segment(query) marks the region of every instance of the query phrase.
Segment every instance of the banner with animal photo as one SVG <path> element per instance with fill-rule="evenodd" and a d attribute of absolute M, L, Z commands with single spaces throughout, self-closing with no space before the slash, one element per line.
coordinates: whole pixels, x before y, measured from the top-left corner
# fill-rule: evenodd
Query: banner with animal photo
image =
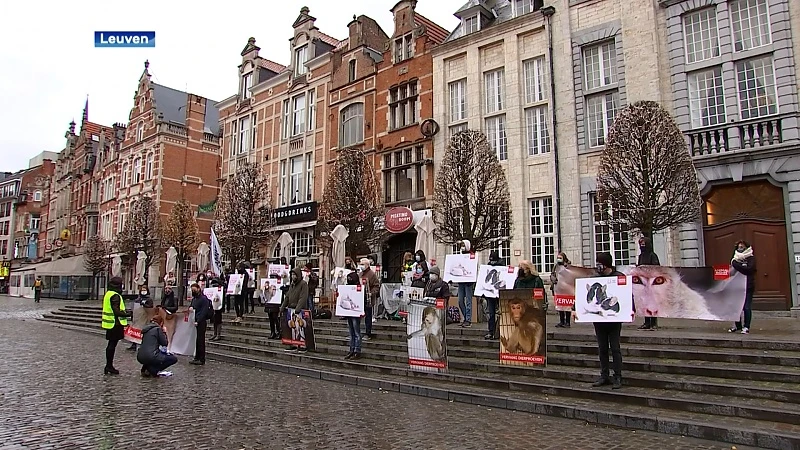
<path fill-rule="evenodd" d="M 428 372 L 445 372 L 447 368 L 447 353 L 445 336 L 446 312 L 445 300 L 428 297 L 411 299 L 406 309 L 408 313 L 407 320 L 407 334 L 409 361 L 409 365 L 412 370 Z"/>
<path fill-rule="evenodd" d="M 133 302 L 132 317 L 128 319 L 128 324 L 125 328 L 124 333 L 124 339 L 135 344 L 141 344 L 142 334 L 143 329 L 152 319 L 157 312 L 155 308 L 145 308 L 138 302 Z"/>
<path fill-rule="evenodd" d="M 546 312 L 543 305 L 544 299 L 543 289 L 520 289 L 500 290 L 499 295 L 500 363 L 506 365 L 530 366 L 539 365 L 546 365 L 547 351 L 546 338 Z"/>
<path fill-rule="evenodd" d="M 575 309 L 577 317 L 576 323 L 605 322 L 621 322 L 625 323 L 633 321 L 633 295 L 630 277 L 623 275 L 618 276 L 585 278 L 578 278 L 575 283 Z"/>
<path fill-rule="evenodd" d="M 194 311 L 183 310 L 176 313 L 174 321 L 174 330 L 172 336 L 168 335 L 168 351 L 175 354 L 187 356 L 194 356 L 196 343 L 197 331 L 194 325 Z"/>
<path fill-rule="evenodd" d="M 339 317 L 360 317 L 365 314 L 364 305 L 364 295 L 365 297 L 364 287 L 361 283 L 357 285 L 337 285 L 337 291 L 335 315 Z"/>
<path fill-rule="evenodd" d="M 226 294 L 231 295 L 241 295 L 242 291 L 243 284 L 244 278 L 242 274 L 230 274 L 227 287 Z"/>
<path fill-rule="evenodd" d="M 129 320 L 129 324 L 124 331 L 124 339 L 135 344 L 141 344 L 142 330 L 146 324 L 157 314 L 164 318 L 163 325 L 168 342 L 168 351 L 181 355 L 193 356 L 195 351 L 196 329 L 194 325 L 194 312 L 188 312 L 188 308 L 182 308 L 172 315 L 162 308 L 144 308 L 138 303 L 133 304 L 133 318 Z"/>
<path fill-rule="evenodd" d="M 478 269 L 478 274 L 477 281 L 474 292 L 474 296 L 492 298 L 499 298 L 499 291 L 505 289 L 512 289 L 514 285 L 517 275 L 518 267 L 514 266 L 501 266 L 481 265 Z"/>
<path fill-rule="evenodd" d="M 315 339 L 312 320 L 312 316 L 309 310 L 303 310 L 299 313 L 295 313 L 294 309 L 290 308 L 285 311 L 282 319 L 284 322 L 281 326 L 281 340 L 283 344 L 300 347 L 305 347 L 309 350 L 315 350 Z"/>
<path fill-rule="evenodd" d="M 715 267 L 672 267 L 644 265 L 630 268 L 626 272 L 630 277 L 637 313 L 641 315 L 666 318 L 697 319 L 719 321 L 738 321 L 745 302 L 747 283 L 747 277 L 727 265 Z"/>
<path fill-rule="evenodd" d="M 265 305 L 280 305 L 282 301 L 283 292 L 280 288 L 283 286 L 284 280 L 280 278 L 261 278 L 259 283 L 262 298 L 261 299 Z"/>
<path fill-rule="evenodd" d="M 289 276 L 290 269 L 288 265 L 272 264 L 268 264 L 268 270 L 267 277 L 273 277 L 278 276 L 276 277 L 284 278 Z"/>
<path fill-rule="evenodd" d="M 446 255 L 445 260 L 444 274 L 442 275 L 442 279 L 447 282 L 458 283 L 471 283 L 476 282 L 478 274 L 478 260 L 474 252 L 469 254 L 454 254 Z"/>
<path fill-rule="evenodd" d="M 576 280 L 579 278 L 590 278 L 596 276 L 598 271 L 594 268 L 560 264 L 553 269 L 550 276 L 551 283 L 553 284 L 554 302 L 557 311 L 571 311 L 575 304 L 575 300 L 576 296 L 575 292 Z M 630 267 L 628 266 L 622 266 L 617 269 L 624 274 Z"/>
<path fill-rule="evenodd" d="M 223 299 L 224 295 L 222 285 L 217 287 L 208 287 L 203 289 L 203 292 L 208 299 L 211 300 L 213 309 L 215 311 L 221 310 L 223 306 Z"/>
<path fill-rule="evenodd" d="M 337 267 L 332 271 L 331 278 L 331 285 L 333 289 L 340 285 L 346 285 L 346 279 L 349 274 L 351 270 L 341 267 Z"/>

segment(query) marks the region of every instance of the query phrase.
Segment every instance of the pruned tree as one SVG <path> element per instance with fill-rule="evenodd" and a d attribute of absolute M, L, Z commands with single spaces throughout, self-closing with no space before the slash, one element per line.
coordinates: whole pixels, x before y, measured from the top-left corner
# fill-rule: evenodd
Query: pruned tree
<path fill-rule="evenodd" d="M 605 148 L 602 153 L 597 181 L 597 196 L 612 212 L 608 217 L 608 225 L 618 232 L 637 232 L 651 238 L 653 233 L 681 224 L 698 220 L 700 215 L 701 198 L 699 193 L 697 175 L 683 135 L 669 112 L 654 101 L 638 101 L 620 111 L 609 131 Z"/>
<path fill-rule="evenodd" d="M 246 163 L 238 167 L 235 176 L 223 185 L 215 212 L 216 221 L 215 230 L 221 246 L 234 263 L 239 255 L 244 259 L 249 259 L 252 255 L 254 250 L 258 250 L 262 247 L 268 245 L 272 237 L 272 230 L 274 223 L 271 192 L 269 180 L 264 176 L 259 163 Z"/>
<path fill-rule="evenodd" d="M 86 270 L 92 273 L 93 280 L 91 293 L 93 298 L 97 298 L 99 291 L 98 286 L 99 276 L 108 270 L 109 264 L 110 245 L 100 235 L 93 235 L 88 238 L 84 245 L 84 266 Z"/>
<path fill-rule="evenodd" d="M 177 286 L 184 287 L 186 283 L 183 277 L 185 262 L 196 251 L 199 244 L 198 237 L 198 228 L 196 218 L 190 204 L 185 198 L 181 198 L 174 205 L 162 229 L 162 243 L 165 248 L 174 247 L 177 252 Z M 184 292 L 181 292 L 181 299 L 185 298 Z"/>
<path fill-rule="evenodd" d="M 506 174 L 484 134 L 479 131 L 467 130 L 455 134 L 451 137 L 441 165 L 436 175 L 434 194 L 434 221 L 436 225 L 435 237 L 440 243 L 453 245 L 465 239 L 469 240 L 473 250 L 480 251 L 495 247 L 498 239 L 512 236 L 498 236 L 501 228 L 513 229 L 510 211 L 510 200 Z"/>
<path fill-rule="evenodd" d="M 370 253 L 373 246 L 380 241 L 382 234 L 376 226 L 375 218 L 383 215 L 383 204 L 379 185 L 373 165 L 368 157 L 362 150 L 355 148 L 347 148 L 340 150 L 325 186 L 321 205 L 319 210 L 317 227 L 319 231 L 329 234 L 340 223 L 350 232 L 346 242 L 346 254 L 352 256 Z"/>
<path fill-rule="evenodd" d="M 126 218 L 122 232 L 117 235 L 114 246 L 119 252 L 125 254 L 128 266 L 135 266 L 138 251 L 142 251 L 146 254 L 144 279 L 147 280 L 149 276 L 149 269 L 154 262 L 158 260 L 159 253 L 161 249 L 161 227 L 158 208 L 154 200 L 148 196 L 143 196 L 132 203 L 129 213 Z"/>

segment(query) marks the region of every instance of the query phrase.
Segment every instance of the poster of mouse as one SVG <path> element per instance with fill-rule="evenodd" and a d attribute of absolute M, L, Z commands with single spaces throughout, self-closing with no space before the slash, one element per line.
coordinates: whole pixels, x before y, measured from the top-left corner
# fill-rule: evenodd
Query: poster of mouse
<path fill-rule="evenodd" d="M 627 275 L 605 277 L 581 278 L 575 280 L 575 309 L 577 316 L 576 323 L 603 322 L 622 322 L 627 323 L 633 321 L 632 303 L 633 295 L 631 280 Z"/>
<path fill-rule="evenodd" d="M 513 289 L 499 291 L 500 309 L 499 319 L 500 339 L 500 363 L 506 365 L 519 365 L 523 366 L 546 365 L 547 346 L 546 341 L 546 312 L 543 307 L 543 292 L 536 293 L 531 289 Z"/>
<path fill-rule="evenodd" d="M 337 290 L 335 316 L 340 317 L 360 317 L 365 314 L 364 305 L 364 297 L 365 295 L 362 283 L 357 285 L 338 285 Z"/>
<path fill-rule="evenodd" d="M 474 292 L 474 296 L 481 296 L 489 298 L 498 298 L 500 290 L 513 288 L 517 275 L 518 267 L 514 266 L 502 266 L 480 265 L 478 271 L 478 277 Z"/>
<path fill-rule="evenodd" d="M 289 345 L 295 347 L 304 347 L 310 350 L 315 350 L 315 339 L 311 314 L 309 310 L 302 310 L 296 314 L 294 309 L 290 308 L 284 311 L 283 318 L 284 322 L 281 327 L 281 340 L 283 344 Z"/>
<path fill-rule="evenodd" d="M 446 255 L 444 271 L 442 278 L 445 282 L 460 283 L 471 283 L 476 282 L 478 273 L 478 260 L 474 252 L 469 254 L 452 254 Z"/>
<path fill-rule="evenodd" d="M 407 321 L 407 335 L 409 359 L 409 365 L 412 370 L 431 372 L 447 372 L 447 353 L 445 337 L 446 307 L 444 299 L 438 299 L 430 297 L 411 298 L 407 307 L 408 314 Z"/>

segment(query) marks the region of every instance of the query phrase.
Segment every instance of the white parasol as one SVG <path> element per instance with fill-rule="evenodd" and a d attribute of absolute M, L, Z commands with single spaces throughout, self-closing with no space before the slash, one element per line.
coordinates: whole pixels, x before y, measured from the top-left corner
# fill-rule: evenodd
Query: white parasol
<path fill-rule="evenodd" d="M 210 249 L 209 245 L 204 242 L 201 242 L 197 250 L 197 265 L 199 271 L 205 271 L 208 266 Z"/>
<path fill-rule="evenodd" d="M 139 286 L 144 285 L 146 281 L 145 279 L 146 259 L 147 257 L 144 251 L 139 251 L 137 254 L 137 259 L 135 269 L 135 274 L 134 281 L 138 287 Z"/>
<path fill-rule="evenodd" d="M 122 261 L 121 257 L 118 255 L 112 259 L 111 271 L 112 277 L 120 277 L 122 274 Z"/>
<path fill-rule="evenodd" d="M 166 253 L 166 264 L 165 269 L 167 273 L 175 273 L 177 270 L 177 259 L 178 253 L 174 246 L 171 246 Z"/>
<path fill-rule="evenodd" d="M 344 266 L 345 255 L 346 251 L 346 240 L 349 235 L 347 228 L 341 224 L 339 224 L 332 230 L 331 235 L 333 242 L 332 255 L 334 267 L 340 267 Z"/>
<path fill-rule="evenodd" d="M 435 259 L 433 252 L 435 250 L 434 231 L 436 227 L 430 215 L 426 213 L 417 225 L 414 226 L 417 231 L 416 249 L 424 252 L 428 260 Z"/>
<path fill-rule="evenodd" d="M 290 255 L 291 246 L 294 241 L 290 234 L 287 232 L 283 232 L 279 238 L 277 242 L 280 246 L 280 257 L 286 258 L 288 262 Z"/>

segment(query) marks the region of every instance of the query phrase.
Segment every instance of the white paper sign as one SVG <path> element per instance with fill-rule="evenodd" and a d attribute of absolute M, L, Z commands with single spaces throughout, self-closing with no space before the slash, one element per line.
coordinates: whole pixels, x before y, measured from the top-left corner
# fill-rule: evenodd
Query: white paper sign
<path fill-rule="evenodd" d="M 518 267 L 514 266 L 501 266 L 481 265 L 479 267 L 477 281 L 474 293 L 475 296 L 481 296 L 489 298 L 499 298 L 499 291 L 505 289 L 513 289 L 515 281 L 517 277 Z"/>
<path fill-rule="evenodd" d="M 337 287 L 336 310 L 336 316 L 341 317 L 360 317 L 365 314 L 364 311 L 364 285 L 340 285 Z"/>
<path fill-rule="evenodd" d="M 223 306 L 223 297 L 222 286 L 218 287 L 206 288 L 202 292 L 211 300 L 213 308 L 216 311 L 221 310 Z"/>
<path fill-rule="evenodd" d="M 632 305 L 633 301 L 631 280 L 629 276 L 613 276 L 611 277 L 581 278 L 575 280 L 575 309 L 577 316 L 576 322 L 633 322 Z"/>
<path fill-rule="evenodd" d="M 268 267 L 268 277 L 278 276 L 282 278 L 287 278 L 289 275 L 289 265 L 270 264 Z"/>
<path fill-rule="evenodd" d="M 283 292 L 280 288 L 283 284 L 283 280 L 276 278 L 262 278 L 260 281 L 260 286 L 262 297 L 266 304 L 275 305 L 281 305 Z"/>
<path fill-rule="evenodd" d="M 229 280 L 226 292 L 227 294 L 236 295 L 240 295 L 242 291 L 243 275 L 239 274 L 232 274 L 229 276 Z"/>
<path fill-rule="evenodd" d="M 443 280 L 447 282 L 460 283 L 469 283 L 476 282 L 478 273 L 478 258 L 473 252 L 472 254 L 456 254 L 446 255 Z"/>

